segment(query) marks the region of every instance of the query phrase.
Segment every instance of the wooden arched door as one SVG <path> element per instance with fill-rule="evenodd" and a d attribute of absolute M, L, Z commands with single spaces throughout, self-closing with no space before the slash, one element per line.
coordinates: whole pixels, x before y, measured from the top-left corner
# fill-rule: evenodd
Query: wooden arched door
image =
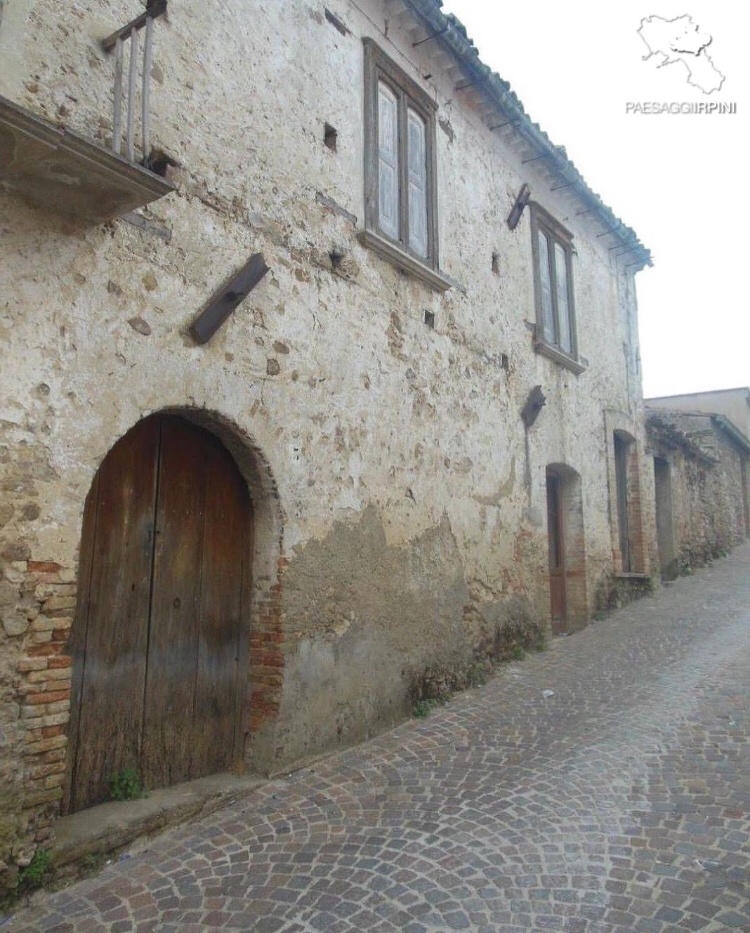
<path fill-rule="evenodd" d="M 176 416 L 152 416 L 139 423 L 113 447 L 99 469 L 86 502 L 81 550 L 78 609 L 72 634 L 73 674 L 67 812 L 79 810 L 109 799 L 111 779 L 129 768 L 138 771 L 145 787 L 161 787 L 229 769 L 241 755 L 243 698 L 246 690 L 247 618 L 253 544 L 252 511 L 247 488 L 231 455 L 214 435 Z"/>

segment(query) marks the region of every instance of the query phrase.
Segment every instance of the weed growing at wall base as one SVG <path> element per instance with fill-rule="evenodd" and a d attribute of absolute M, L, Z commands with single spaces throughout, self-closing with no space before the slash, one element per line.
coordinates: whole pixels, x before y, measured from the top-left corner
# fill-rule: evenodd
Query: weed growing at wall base
<path fill-rule="evenodd" d="M 133 768 L 126 768 L 111 777 L 109 782 L 111 798 L 114 801 L 126 801 L 139 799 L 147 795 L 137 770 Z"/>
<path fill-rule="evenodd" d="M 19 893 L 25 893 L 41 888 L 50 875 L 52 858 L 51 853 L 45 849 L 38 849 L 28 865 L 23 867 L 19 871 Z"/>
<path fill-rule="evenodd" d="M 416 718 L 427 718 L 435 707 L 448 705 L 450 701 L 449 698 L 442 698 L 440 699 L 423 699 L 416 702 L 412 710 L 412 715 Z"/>

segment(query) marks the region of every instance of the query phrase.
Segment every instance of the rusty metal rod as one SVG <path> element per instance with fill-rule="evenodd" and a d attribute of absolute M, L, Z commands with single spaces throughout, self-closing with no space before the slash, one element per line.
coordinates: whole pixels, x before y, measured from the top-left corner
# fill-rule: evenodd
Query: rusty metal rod
<path fill-rule="evenodd" d="M 145 27 L 144 52 L 142 82 L 142 152 L 144 164 L 148 159 L 150 148 L 150 82 L 152 63 L 153 33 L 153 18 L 149 17 Z"/>
<path fill-rule="evenodd" d="M 412 47 L 417 47 L 443 34 L 448 31 L 448 24 L 445 27 L 421 40 L 416 42 L 412 43 Z"/>
<path fill-rule="evenodd" d="M 135 162 L 134 136 L 135 132 L 135 105 L 138 62 L 138 31 L 133 27 L 130 36 L 130 53 L 127 110 L 126 147 L 126 155 L 129 162 Z"/>
<path fill-rule="evenodd" d="M 114 104 L 113 125 L 112 148 L 115 153 L 121 155 L 122 133 L 122 90 L 123 68 L 123 40 L 119 37 L 116 41 L 115 52 Z"/>

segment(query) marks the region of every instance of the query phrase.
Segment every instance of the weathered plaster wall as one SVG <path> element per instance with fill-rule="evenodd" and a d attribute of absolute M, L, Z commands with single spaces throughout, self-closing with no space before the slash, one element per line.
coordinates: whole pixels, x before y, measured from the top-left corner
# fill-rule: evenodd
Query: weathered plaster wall
<path fill-rule="evenodd" d="M 213 426 L 237 453 L 262 518 L 256 545 L 256 599 L 252 623 L 249 767 L 270 771 L 335 745 L 359 740 L 402 716 L 424 670 L 460 670 L 477 653 L 496 651 L 498 632 L 541 629 L 548 621 L 546 466 L 561 463 L 579 474 L 585 552 L 580 617 L 586 617 L 601 579 L 612 572 L 611 443 L 603 409 L 623 411 L 642 441 L 633 276 L 621 269 L 574 199 L 523 157 L 510 136 L 491 133 L 446 77 L 420 78 L 436 71 L 428 45 L 413 49 L 408 34 L 387 23 L 378 2 L 329 4 L 351 31 L 343 36 L 326 19 L 320 2 L 258 3 L 230 0 L 220 7 L 184 0 L 156 25 L 152 131 L 155 144 L 180 163 L 171 173 L 178 191 L 141 212 L 145 228 L 118 221 L 93 229 L 57 218 L 0 191 L 0 226 L 5 258 L 0 270 L 0 339 L 6 361 L 0 376 L 3 481 L 2 530 L 1 774 L 10 794 L 4 851 L 21 863 L 47 830 L 35 793 L 54 810 L 60 794 L 68 708 L 54 687 L 66 669 L 65 634 L 73 613 L 81 520 L 86 493 L 106 452 L 141 416 L 163 409 L 183 410 Z M 436 98 L 441 268 L 459 284 L 443 295 L 404 275 L 358 243 L 363 213 L 362 42 L 367 34 Z M 139 11 L 128 1 L 7 0 L 0 36 L 0 91 L 35 112 L 107 143 L 110 132 L 111 63 L 96 42 Z M 574 281 L 579 349 L 589 366 L 580 377 L 532 351 L 534 301 L 528 214 L 513 233 L 504 220 L 522 183 L 575 235 Z M 272 271 L 206 347 L 196 347 L 185 332 L 196 313 L 234 271 L 259 250 Z M 530 389 L 540 383 L 548 402 L 527 432 L 519 417 Z M 50 773 L 29 766 L 29 747 L 49 755 Z M 322 144 L 325 121 L 339 130 L 336 153 Z M 35 732 L 27 726 L 32 704 L 46 717 Z M 329 258 L 334 247 L 346 253 L 337 270 Z M 318 202 L 320 192 L 354 218 Z M 48 693 L 47 702 L 23 701 L 23 695 Z M 435 314 L 434 330 L 423 323 L 426 310 Z"/>

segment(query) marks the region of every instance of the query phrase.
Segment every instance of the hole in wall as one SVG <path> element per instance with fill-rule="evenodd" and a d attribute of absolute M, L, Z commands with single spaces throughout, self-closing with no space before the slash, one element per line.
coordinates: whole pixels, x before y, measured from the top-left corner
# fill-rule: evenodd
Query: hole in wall
<path fill-rule="evenodd" d="M 148 158 L 144 160 L 144 166 L 153 173 L 162 177 L 166 177 L 169 167 L 178 167 L 179 163 L 176 160 L 161 149 L 152 149 L 149 154 Z"/>
<path fill-rule="evenodd" d="M 499 253 L 493 250 L 491 260 L 491 270 L 494 274 L 499 275 Z"/>
<path fill-rule="evenodd" d="M 434 312 L 428 311 L 424 311 L 424 315 L 423 320 L 425 325 L 430 329 L 434 329 L 435 325 L 435 316 Z"/>
<path fill-rule="evenodd" d="M 337 151 L 337 141 L 338 133 L 335 127 L 328 123 L 325 123 L 324 128 L 324 143 L 327 148 L 332 151 Z"/>

